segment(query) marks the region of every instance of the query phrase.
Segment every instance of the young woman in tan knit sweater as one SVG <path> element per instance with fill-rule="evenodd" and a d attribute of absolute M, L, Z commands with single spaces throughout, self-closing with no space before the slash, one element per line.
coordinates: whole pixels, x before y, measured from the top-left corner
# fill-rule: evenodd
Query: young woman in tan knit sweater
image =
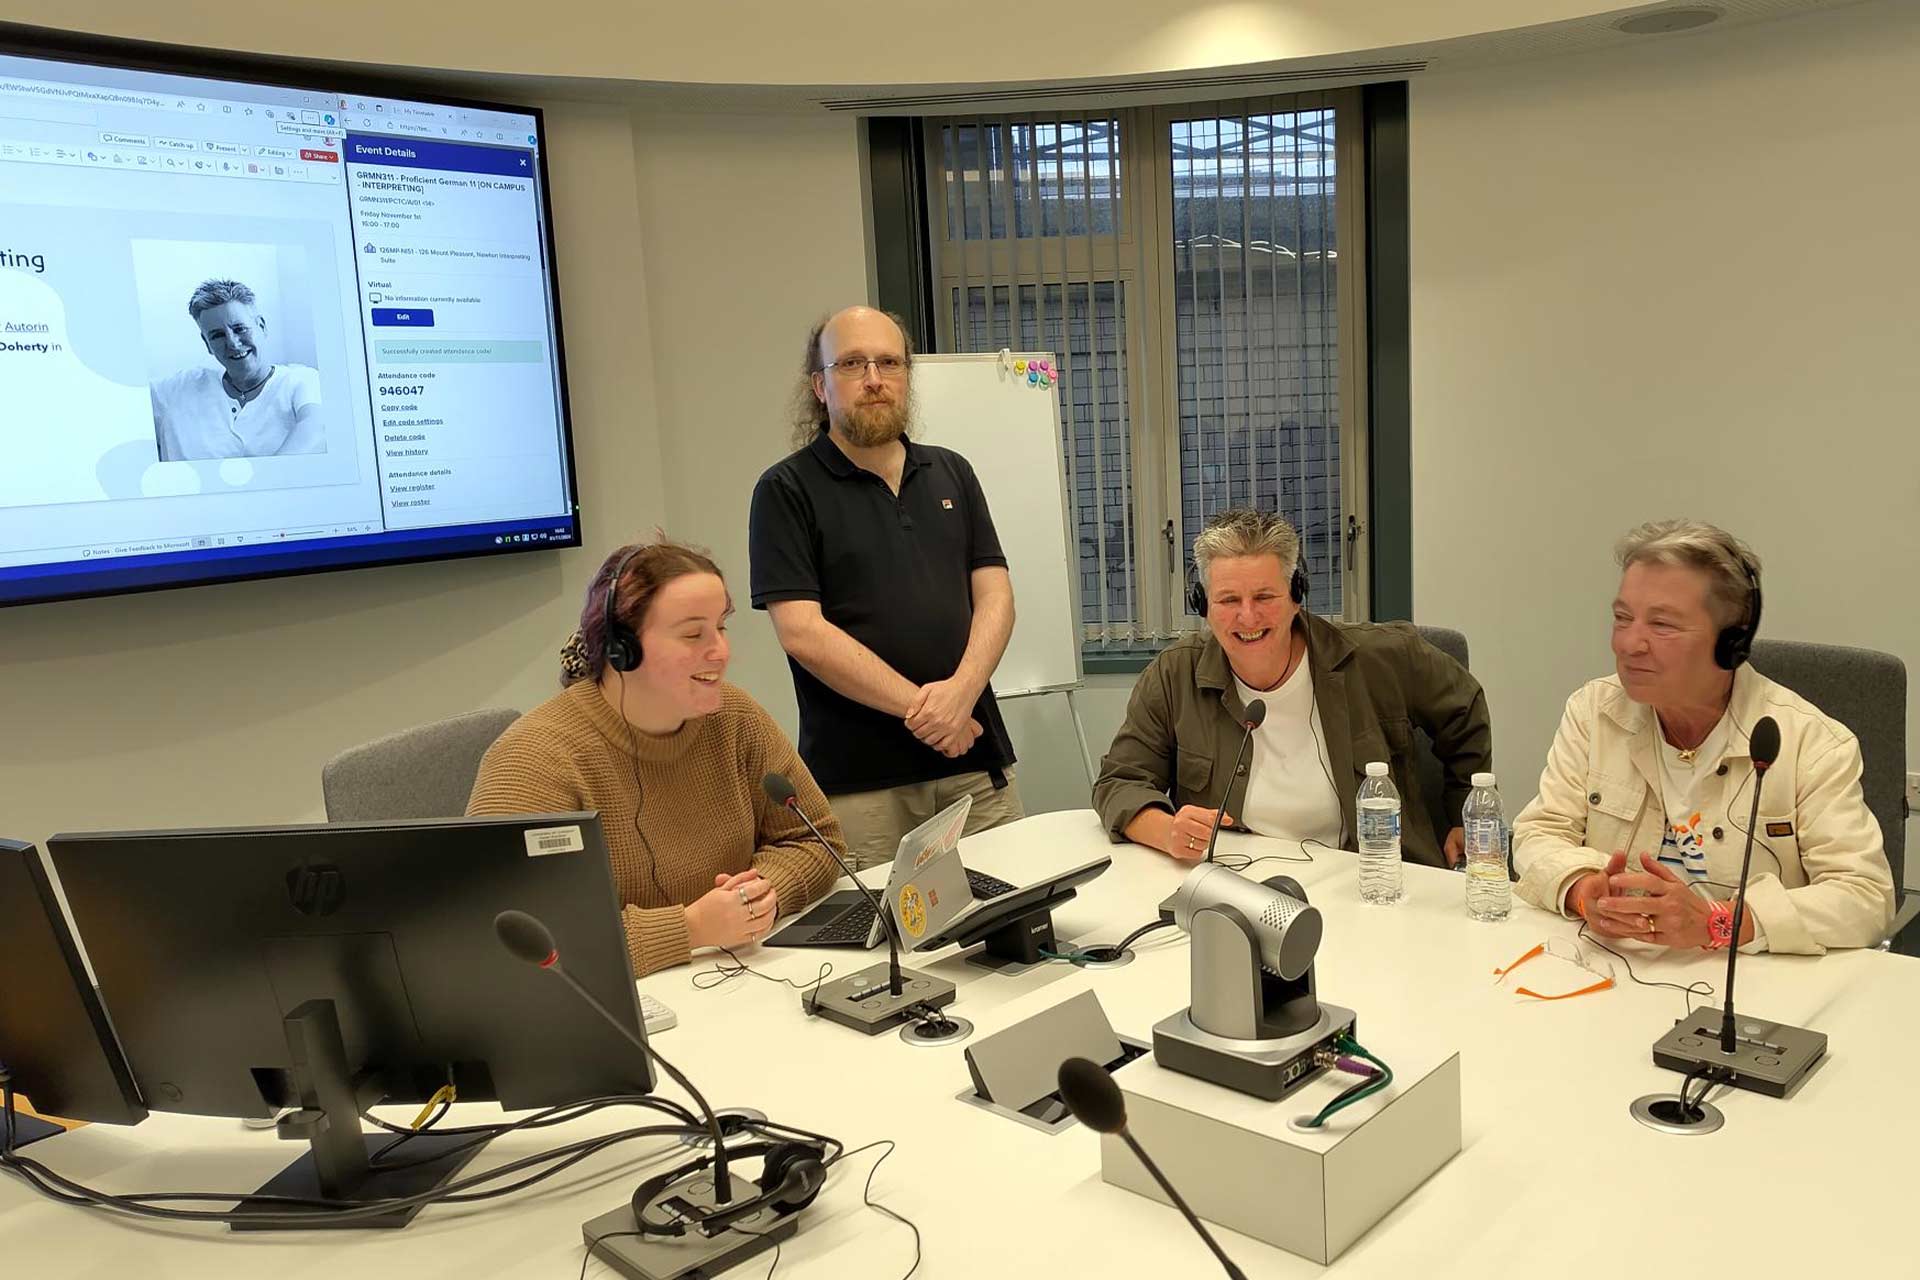
<path fill-rule="evenodd" d="M 701 551 L 663 539 L 614 551 L 590 584 L 578 632 L 563 652 L 563 691 L 523 716 L 485 754 L 469 804 L 470 815 L 595 810 L 601 817 L 634 971 L 639 975 L 688 961 L 694 949 L 749 946 L 767 935 L 777 917 L 802 910 L 832 885 L 838 870 L 796 816 L 765 797 L 760 780 L 773 771 L 793 779 L 802 807 L 843 854 L 840 826 L 791 742 L 753 698 L 723 680 L 730 652 L 725 627 L 733 607 L 719 568 Z M 611 634 L 606 619 L 609 587 L 614 590 Z"/>

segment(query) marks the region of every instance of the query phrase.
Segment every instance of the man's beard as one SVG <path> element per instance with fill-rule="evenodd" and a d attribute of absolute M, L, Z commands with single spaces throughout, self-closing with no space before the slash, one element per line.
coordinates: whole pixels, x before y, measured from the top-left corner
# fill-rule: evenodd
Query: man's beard
<path fill-rule="evenodd" d="M 906 435 L 910 424 L 910 412 L 906 402 L 852 405 L 832 423 L 855 446 L 869 448 L 886 445 Z"/>

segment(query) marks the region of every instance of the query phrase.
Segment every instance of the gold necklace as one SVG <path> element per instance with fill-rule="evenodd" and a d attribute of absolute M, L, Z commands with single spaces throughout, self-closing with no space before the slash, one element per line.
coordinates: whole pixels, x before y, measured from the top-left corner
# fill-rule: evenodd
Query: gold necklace
<path fill-rule="evenodd" d="M 1705 738 L 1690 748 L 1680 748 L 1668 735 L 1664 724 L 1656 713 L 1656 726 L 1663 738 L 1674 749 L 1678 763 L 1690 766 L 1694 764 L 1700 750 L 1713 735 L 1713 729 L 1709 730 Z"/>

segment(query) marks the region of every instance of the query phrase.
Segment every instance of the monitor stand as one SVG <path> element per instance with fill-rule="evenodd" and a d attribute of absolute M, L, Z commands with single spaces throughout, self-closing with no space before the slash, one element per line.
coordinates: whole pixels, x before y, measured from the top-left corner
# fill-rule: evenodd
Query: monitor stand
<path fill-rule="evenodd" d="M 1067 890 L 1035 904 L 1023 914 L 996 923 L 989 931 L 966 938 L 967 943 L 984 942 L 984 946 L 966 955 L 966 961 L 1008 976 L 1019 974 L 1034 966 L 1046 963 L 1049 957 L 1041 952 L 1061 953 L 1056 940 L 1051 914 L 1052 910 L 1075 896 L 1075 891 Z"/>
<path fill-rule="evenodd" d="M 16 1110 L 13 1117 L 14 1138 L 11 1149 L 17 1150 L 29 1144 L 65 1132 L 64 1128 L 38 1117 Z"/>
<path fill-rule="evenodd" d="M 300 1108 L 281 1117 L 276 1128 L 281 1139 L 308 1141 L 312 1149 L 258 1189 L 258 1195 L 293 1196 L 369 1203 L 418 1195 L 446 1184 L 478 1151 L 484 1141 L 469 1135 L 363 1133 L 361 1126 L 360 1105 L 332 1000 L 305 1001 L 283 1020 L 292 1061 L 290 1076 Z M 326 1212 L 248 1200 L 239 1204 L 229 1225 L 235 1231 L 265 1230 L 404 1227 L 425 1206 L 415 1203 L 380 1213 L 341 1218 Z"/>

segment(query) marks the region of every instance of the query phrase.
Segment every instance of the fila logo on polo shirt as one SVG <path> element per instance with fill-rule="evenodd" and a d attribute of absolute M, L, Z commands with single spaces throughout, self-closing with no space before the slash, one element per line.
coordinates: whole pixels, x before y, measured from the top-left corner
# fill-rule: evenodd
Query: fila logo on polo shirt
<path fill-rule="evenodd" d="M 953 500 L 949 498 L 943 498 L 941 501 L 942 508 L 946 510 L 952 510 L 954 506 Z"/>

